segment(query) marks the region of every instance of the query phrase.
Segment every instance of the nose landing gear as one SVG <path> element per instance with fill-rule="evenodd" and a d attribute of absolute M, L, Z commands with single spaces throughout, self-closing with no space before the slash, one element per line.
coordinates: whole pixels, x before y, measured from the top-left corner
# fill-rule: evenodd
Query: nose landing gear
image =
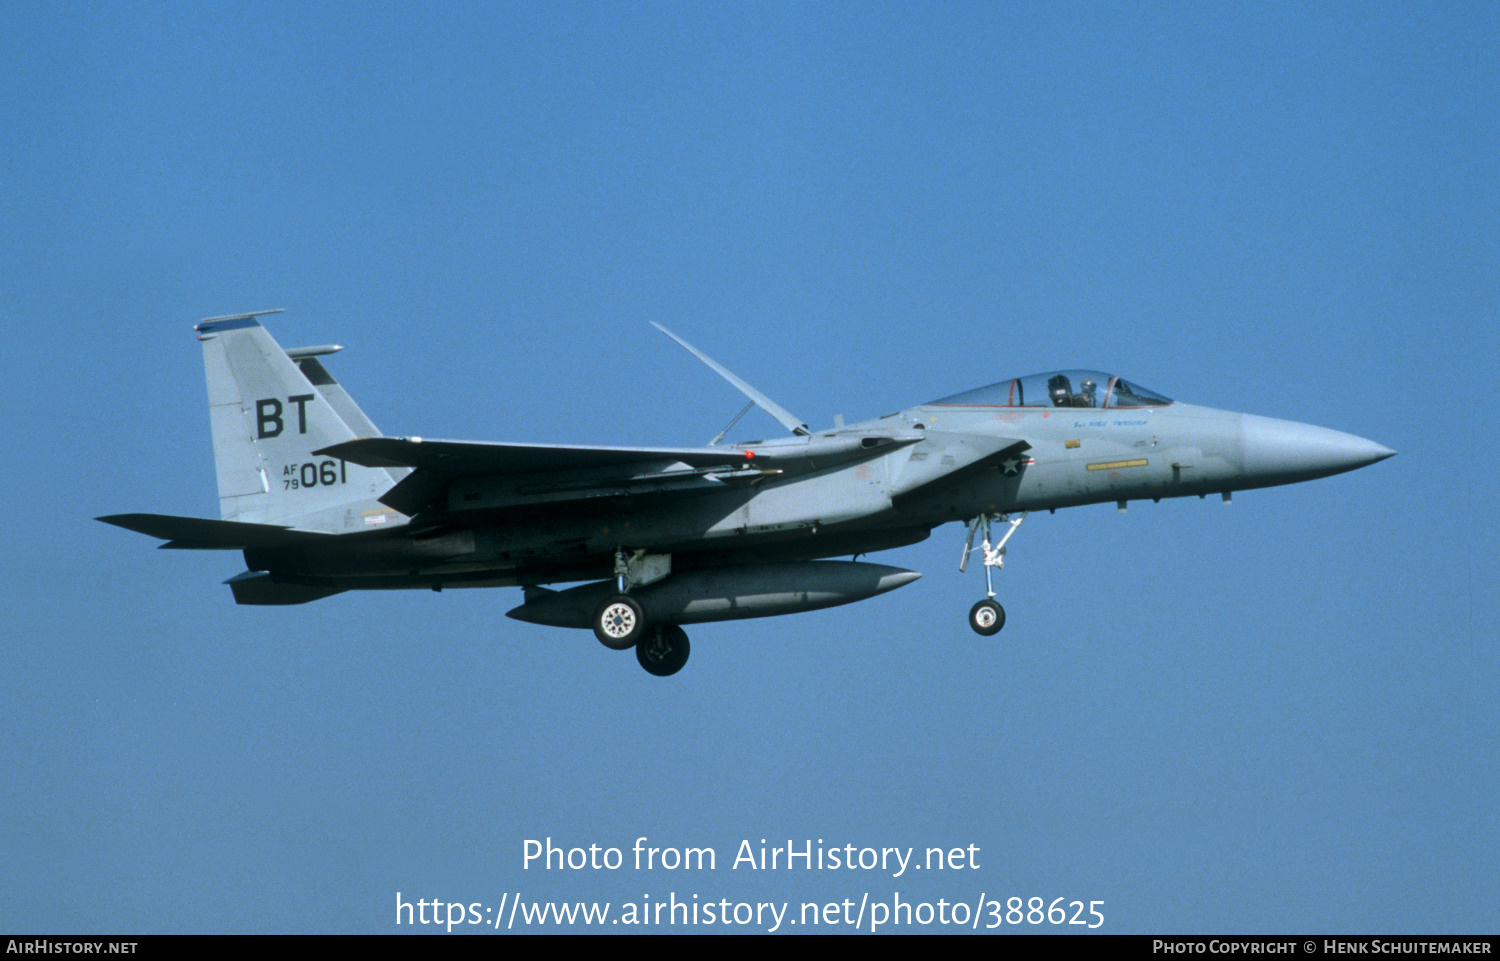
<path fill-rule="evenodd" d="M 1024 512 L 1014 519 L 1005 514 L 981 514 L 970 523 L 959 567 L 960 572 L 965 572 L 970 555 L 974 550 L 973 542 L 976 532 L 982 532 L 981 547 L 986 580 L 987 597 L 974 605 L 969 614 L 969 626 L 981 636 L 993 636 L 1003 628 L 1006 618 L 1004 609 L 994 598 L 992 570 L 1003 569 L 1007 543 L 1028 515 Z M 991 545 L 991 520 L 1011 525 L 997 544 Z"/>

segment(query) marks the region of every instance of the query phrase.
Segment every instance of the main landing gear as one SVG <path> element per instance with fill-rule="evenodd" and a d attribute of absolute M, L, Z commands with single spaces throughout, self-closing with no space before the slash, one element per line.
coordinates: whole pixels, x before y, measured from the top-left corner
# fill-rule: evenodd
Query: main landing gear
<path fill-rule="evenodd" d="M 682 628 L 676 625 L 667 625 L 650 632 L 636 644 L 636 659 L 647 672 L 656 676 L 670 676 L 680 670 L 687 662 L 690 652 L 689 640 Z"/>
<path fill-rule="evenodd" d="M 689 639 L 681 627 L 672 624 L 652 626 L 648 622 L 638 601 L 629 595 L 619 594 L 605 599 L 597 609 L 592 622 L 593 631 L 603 645 L 613 650 L 626 650 L 634 646 L 638 662 L 647 672 L 657 676 L 669 676 L 679 671 L 687 662 L 690 651 Z"/>
<path fill-rule="evenodd" d="M 1013 519 L 1005 514 L 982 514 L 970 522 L 967 536 L 959 567 L 960 572 L 965 572 L 970 555 L 974 550 L 973 543 L 976 532 L 982 532 L 981 549 L 986 579 L 987 597 L 974 605 L 969 612 L 969 625 L 978 634 L 988 637 L 997 633 L 1004 627 L 1006 619 L 1004 608 L 995 600 L 991 570 L 1003 569 L 1007 543 L 1025 519 L 1028 513 L 1024 513 Z M 991 545 L 991 520 L 1011 525 L 997 544 Z"/>
<path fill-rule="evenodd" d="M 593 631 L 601 643 L 613 650 L 636 649 L 637 660 L 647 672 L 657 676 L 669 676 L 680 670 L 688 660 L 690 647 L 686 633 L 677 624 L 650 625 L 640 601 L 626 593 L 632 588 L 651 584 L 667 576 L 671 571 L 670 555 L 652 555 L 641 549 L 629 554 L 622 548 L 616 550 L 615 565 L 617 593 L 604 599 L 596 609 L 592 622 Z"/>
<path fill-rule="evenodd" d="M 592 624 L 594 632 L 601 643 L 610 650 L 625 650 L 635 646 L 646 631 L 646 621 L 640 604 L 632 597 L 622 594 L 606 598 L 597 609 Z"/>
<path fill-rule="evenodd" d="M 652 555 L 641 549 L 628 555 L 623 548 L 616 551 L 615 566 L 617 593 L 604 599 L 595 610 L 591 626 L 598 640 L 610 650 L 624 650 L 634 647 L 638 661 L 647 672 L 657 676 L 669 676 L 679 671 L 689 658 L 690 646 L 686 633 L 676 624 L 650 624 L 638 599 L 627 593 L 631 588 L 649 585 L 667 576 L 671 571 L 670 555 Z"/>

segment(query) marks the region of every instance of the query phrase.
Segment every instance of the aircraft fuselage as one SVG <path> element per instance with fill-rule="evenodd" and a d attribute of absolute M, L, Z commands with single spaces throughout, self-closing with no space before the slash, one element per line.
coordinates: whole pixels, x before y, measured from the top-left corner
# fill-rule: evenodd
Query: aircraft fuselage
<path fill-rule="evenodd" d="M 1390 455 L 1388 449 L 1352 435 L 1307 425 L 1179 403 L 1132 409 L 1015 408 L 974 405 L 921 405 L 884 418 L 801 437 L 727 447 L 763 456 L 802 452 L 814 463 L 823 448 L 840 448 L 840 460 L 784 479 L 772 474 L 737 489 L 707 482 L 693 494 L 656 495 L 647 490 L 573 501 L 538 518 L 530 508 L 591 478 L 550 476 L 545 489 L 530 491 L 481 479 L 457 483 L 448 496 L 446 523 L 425 537 L 395 530 L 339 538 L 325 546 L 247 550 L 249 567 L 351 586 L 427 587 L 532 584 L 608 577 L 621 547 L 674 555 L 678 569 L 760 560 L 815 559 L 868 553 L 920 541 L 937 525 L 985 514 L 1006 514 L 1102 503 L 1226 493 L 1316 478 L 1347 471 Z M 1025 441 L 1029 448 L 943 477 L 944 483 L 903 493 L 901 479 L 919 465 L 958 458 L 994 436 Z M 849 456 L 848 439 L 895 438 L 897 443 Z"/>
<path fill-rule="evenodd" d="M 590 629 L 607 648 L 635 648 L 643 668 L 656 675 L 674 674 L 689 656 L 684 624 L 785 614 L 850 603 L 910 584 L 919 573 L 857 560 L 858 556 L 918 542 L 949 521 L 969 522 L 960 568 L 982 555 L 988 595 L 969 611 L 972 630 L 989 636 L 1005 625 L 991 575 L 1003 566 L 1007 544 L 1028 512 L 1081 505 L 1223 493 L 1313 479 L 1371 464 L 1395 452 L 1353 435 L 1297 423 L 1182 404 L 1100 370 L 1059 371 L 1002 381 L 866 422 L 817 431 L 680 338 L 666 332 L 782 424 L 790 437 L 692 448 L 592 446 L 383 437 L 318 359 L 342 348 L 332 345 L 283 350 L 261 325 L 259 312 L 208 319 L 195 329 L 203 345 L 221 519 L 155 514 L 117 514 L 100 520 L 166 540 L 166 548 L 242 549 L 248 569 L 227 581 L 238 604 L 296 605 L 353 589 L 523 586 L 526 598 L 508 616 L 535 623 Z M 587 582 L 560 592 L 543 585 Z"/>

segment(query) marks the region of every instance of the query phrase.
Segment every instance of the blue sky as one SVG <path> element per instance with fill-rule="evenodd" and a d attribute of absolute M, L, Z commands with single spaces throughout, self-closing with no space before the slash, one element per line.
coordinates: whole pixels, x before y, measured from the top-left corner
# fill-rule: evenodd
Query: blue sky
<path fill-rule="evenodd" d="M 1498 351 L 1500 18 L 1492 4 L 844 4 L 20 5 L 0 40 L 0 305 L 9 321 L 0 396 L 10 421 L 12 545 L 1 586 L 6 640 L 0 647 L 0 928 L 50 932 L 395 931 L 395 896 L 492 905 L 502 899 L 769 901 L 1039 897 L 1102 902 L 1107 932 L 1493 932 L 1497 887 L 1495 451 L 1486 408 Z M 693 629 L 693 661 L 665 683 L 584 635 L 509 621 L 519 590 L 344 595 L 294 609 L 236 608 L 221 581 L 242 569 L 234 553 L 167 552 L 91 517 L 131 511 L 216 514 L 200 354 L 190 329 L 202 316 L 285 306 L 268 326 L 284 345 L 347 343 L 330 367 L 387 433 L 494 440 L 679 445 L 704 443 L 741 407 L 740 397 L 647 324 L 671 326 L 814 425 L 878 415 L 1002 378 L 1062 367 L 1110 368 L 1170 397 L 1348 430 L 1398 449 L 1400 457 L 1349 475 L 1217 501 L 1079 508 L 1029 520 L 999 581 L 1011 622 L 997 639 L 977 639 L 964 623 L 983 576 L 956 572 L 962 529 L 872 559 L 925 572 L 917 584 L 851 608 Z M 728 868 L 741 839 L 872 847 L 977 846 L 979 869 L 892 879 L 877 872 L 753 872 Z M 626 849 L 637 839 L 717 850 L 715 872 L 541 871 L 521 865 L 525 839 Z M 756 411 L 739 436 L 780 430 Z"/>

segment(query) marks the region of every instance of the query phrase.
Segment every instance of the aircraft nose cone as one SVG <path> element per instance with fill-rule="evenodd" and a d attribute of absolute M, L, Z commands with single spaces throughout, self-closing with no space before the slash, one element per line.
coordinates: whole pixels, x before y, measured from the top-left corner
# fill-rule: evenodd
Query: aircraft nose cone
<path fill-rule="evenodd" d="M 1258 480 L 1279 483 L 1316 478 L 1353 470 L 1393 456 L 1396 451 L 1370 440 L 1351 434 L 1311 425 L 1244 414 L 1242 425 L 1242 438 L 1245 472 Z"/>

